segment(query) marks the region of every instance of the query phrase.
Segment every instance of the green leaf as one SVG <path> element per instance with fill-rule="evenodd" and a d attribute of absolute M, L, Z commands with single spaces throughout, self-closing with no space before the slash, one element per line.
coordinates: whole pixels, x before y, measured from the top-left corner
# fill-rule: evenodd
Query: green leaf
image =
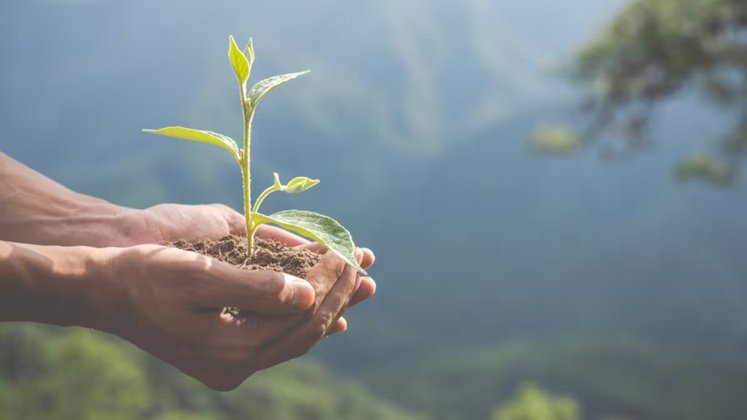
<path fill-rule="evenodd" d="M 249 64 L 250 72 L 253 63 L 255 59 L 255 54 L 254 49 L 253 42 L 252 38 L 249 38 L 249 40 L 245 48 L 244 53 L 248 60 Z"/>
<path fill-rule="evenodd" d="M 366 274 L 366 272 L 356 261 L 354 254 L 355 247 L 350 232 L 332 218 L 314 212 L 298 210 L 286 210 L 267 216 L 257 213 L 252 216 L 256 224 L 268 223 L 277 225 L 285 229 L 309 238 L 321 244 L 333 252 L 361 273 Z"/>
<path fill-rule="evenodd" d="M 262 100 L 265 95 L 291 80 L 309 73 L 311 72 L 308 70 L 300 72 L 274 76 L 263 80 L 253 85 L 249 93 L 249 99 L 251 102 L 252 108 L 256 107 L 258 103 Z"/>
<path fill-rule="evenodd" d="M 283 186 L 282 191 L 292 194 L 299 193 L 307 190 L 321 182 L 317 179 L 312 179 L 305 177 L 296 177 L 291 180 L 287 185 Z"/>
<path fill-rule="evenodd" d="M 297 177 L 292 179 L 287 185 L 283 185 L 277 172 L 273 173 L 274 179 L 273 185 L 262 192 L 255 201 L 252 212 L 257 213 L 265 198 L 274 192 L 278 191 L 293 194 L 302 192 L 316 185 L 321 181 L 304 177 Z"/>
<path fill-rule="evenodd" d="M 149 129 L 145 129 L 142 131 L 149 133 L 170 137 L 178 138 L 186 140 L 197 141 L 218 146 L 228 150 L 237 161 L 241 160 L 239 148 L 235 141 L 229 137 L 215 132 L 199 130 L 176 126 L 171 127 L 167 127 L 155 130 Z"/>
<path fill-rule="evenodd" d="M 229 38 L 229 46 L 228 57 L 239 82 L 242 86 L 246 83 L 249 77 L 250 69 L 250 64 L 247 58 L 244 54 L 238 47 L 232 35 Z"/>
<path fill-rule="evenodd" d="M 274 182 L 273 187 L 275 190 L 292 194 L 299 193 L 307 190 L 321 182 L 317 179 L 311 179 L 307 177 L 296 177 L 290 180 L 288 184 L 283 185 L 280 180 L 278 173 L 273 173 L 274 178 Z"/>

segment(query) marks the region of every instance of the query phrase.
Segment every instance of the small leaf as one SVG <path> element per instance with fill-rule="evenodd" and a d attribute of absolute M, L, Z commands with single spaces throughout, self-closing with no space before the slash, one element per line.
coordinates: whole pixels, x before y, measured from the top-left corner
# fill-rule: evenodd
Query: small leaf
<path fill-rule="evenodd" d="M 239 148 L 235 141 L 229 137 L 215 132 L 199 130 L 188 128 L 175 126 L 173 127 L 167 127 L 155 130 L 149 129 L 142 130 L 145 132 L 165 136 L 206 143 L 218 146 L 228 150 L 237 161 L 241 160 Z"/>
<path fill-rule="evenodd" d="M 311 179 L 307 177 L 296 177 L 292 179 L 288 184 L 283 185 L 277 173 L 273 173 L 274 177 L 274 187 L 277 191 L 286 192 L 292 194 L 299 193 L 309 189 L 321 182 L 317 179 Z"/>
<path fill-rule="evenodd" d="M 249 93 L 249 99 L 251 102 L 252 108 L 256 107 L 266 94 L 272 91 L 291 80 L 306 74 L 310 73 L 310 70 L 300 72 L 274 76 L 263 80 L 253 85 Z"/>
<path fill-rule="evenodd" d="M 305 191 L 321 182 L 317 179 L 312 179 L 305 177 L 295 177 L 281 190 L 291 194 L 299 193 Z"/>
<path fill-rule="evenodd" d="M 253 42 L 252 38 L 249 38 L 249 40 L 245 48 L 244 53 L 249 63 L 250 72 L 253 63 L 255 59 L 255 54 L 254 49 Z"/>
<path fill-rule="evenodd" d="M 232 35 L 229 40 L 229 49 L 228 54 L 229 60 L 240 84 L 243 85 L 248 81 L 250 70 L 250 65 L 247 58 L 238 47 Z"/>
<path fill-rule="evenodd" d="M 365 270 L 357 263 L 354 254 L 355 247 L 350 232 L 332 218 L 314 212 L 297 210 L 286 210 L 267 216 L 257 213 L 253 213 L 253 221 L 258 224 L 268 223 L 277 225 L 285 229 L 307 237 L 325 246 L 361 273 L 366 274 Z"/>

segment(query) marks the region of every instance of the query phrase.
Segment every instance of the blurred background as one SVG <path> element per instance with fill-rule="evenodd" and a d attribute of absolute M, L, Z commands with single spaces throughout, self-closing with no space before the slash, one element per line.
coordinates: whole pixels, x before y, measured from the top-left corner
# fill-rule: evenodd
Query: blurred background
<path fill-rule="evenodd" d="M 226 57 L 228 35 L 254 39 L 257 58 L 252 79 L 310 68 L 312 76 L 292 82 L 264 101 L 254 122 L 253 169 L 257 185 L 270 184 L 273 170 L 285 178 L 301 175 L 322 179 L 321 185 L 303 196 L 275 197 L 265 204 L 268 211 L 299 207 L 332 215 L 353 231 L 357 243 L 374 249 L 379 260 L 372 273 L 379 286 L 377 297 L 349 312 L 350 332 L 325 340 L 311 355 L 260 374 L 232 393 L 216 394 L 121 340 L 94 331 L 8 324 L 0 326 L 0 419 L 438 419 L 549 420 L 741 419 L 747 409 L 747 192 L 739 170 L 747 142 L 747 7 L 742 0 L 460 0 L 299 1 L 95 0 L 4 0 L 0 5 L 0 149 L 74 189 L 129 206 L 144 207 L 163 202 L 222 202 L 240 209 L 240 174 L 228 154 L 220 149 L 145 135 L 139 130 L 175 124 L 218 131 L 239 138 L 241 127 L 235 80 Z"/>

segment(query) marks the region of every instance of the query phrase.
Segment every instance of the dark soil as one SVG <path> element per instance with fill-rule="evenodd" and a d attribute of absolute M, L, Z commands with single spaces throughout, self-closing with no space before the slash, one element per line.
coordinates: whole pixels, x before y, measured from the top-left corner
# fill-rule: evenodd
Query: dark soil
<path fill-rule="evenodd" d="M 269 270 L 287 273 L 300 278 L 306 278 L 308 271 L 321 259 L 321 254 L 305 249 L 291 248 L 280 242 L 255 238 L 254 252 L 251 258 L 246 258 L 246 238 L 232 235 L 216 241 L 210 241 L 206 240 L 191 242 L 181 240 L 170 244 L 170 246 L 212 257 L 245 270 Z M 244 325 L 252 314 L 235 307 L 226 307 L 221 312 L 221 316 L 229 322 L 239 325 Z"/>
<path fill-rule="evenodd" d="M 306 278 L 308 271 L 321 259 L 321 254 L 306 249 L 290 248 L 280 242 L 255 238 L 254 252 L 251 258 L 246 258 L 246 238 L 232 235 L 223 238 L 217 241 L 205 241 L 189 242 L 181 240 L 170 244 L 174 247 L 213 257 L 219 260 L 247 270 L 269 270 L 287 273 L 300 278 Z"/>

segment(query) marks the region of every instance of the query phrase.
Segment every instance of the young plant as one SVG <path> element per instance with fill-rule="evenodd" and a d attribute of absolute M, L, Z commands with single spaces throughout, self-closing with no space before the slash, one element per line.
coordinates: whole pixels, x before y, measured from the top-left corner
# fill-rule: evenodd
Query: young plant
<path fill-rule="evenodd" d="M 278 191 L 293 194 L 303 192 L 320 182 L 306 177 L 297 177 L 284 184 L 280 181 L 278 174 L 274 172 L 274 183 L 260 194 L 252 207 L 251 192 L 251 131 L 254 114 L 258 105 L 267 94 L 285 83 L 310 72 L 305 71 L 274 76 L 254 84 L 247 94 L 247 84 L 255 57 L 252 38 L 242 52 L 231 35 L 229 39 L 228 58 L 238 80 L 243 118 L 243 147 L 239 148 L 236 142 L 227 136 L 214 132 L 175 126 L 154 130 L 146 129 L 145 132 L 215 145 L 227 150 L 239 165 L 242 174 L 244 205 L 247 235 L 247 257 L 252 255 L 254 248 L 254 237 L 259 226 L 266 223 L 272 224 L 307 237 L 321 244 L 336 254 L 349 264 L 361 272 L 366 273 L 357 263 L 354 254 L 355 245 L 349 232 L 334 219 L 314 212 L 298 210 L 288 210 L 269 215 L 259 213 L 260 207 L 265 198 L 272 193 Z"/>

